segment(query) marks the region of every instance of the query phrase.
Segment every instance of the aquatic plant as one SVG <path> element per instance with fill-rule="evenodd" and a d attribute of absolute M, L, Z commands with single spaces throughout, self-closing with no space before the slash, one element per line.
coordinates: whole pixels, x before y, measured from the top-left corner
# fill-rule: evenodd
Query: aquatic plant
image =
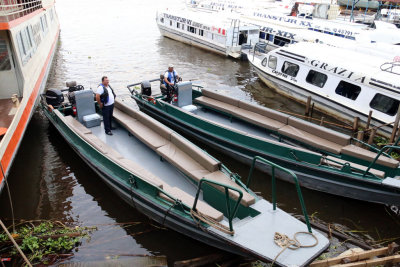
<path fill-rule="evenodd" d="M 42 263 L 43 264 L 52 264 L 59 259 L 72 256 L 71 251 L 78 246 L 83 238 L 88 238 L 91 231 L 96 230 L 96 227 L 69 227 L 58 221 L 51 221 L 37 220 L 35 221 L 27 221 L 17 224 L 12 236 L 25 254 L 32 264 Z M 6 233 L 2 232 L 0 235 L 0 257 L 10 257 L 17 261 L 21 260 L 17 250 L 13 245 Z"/>

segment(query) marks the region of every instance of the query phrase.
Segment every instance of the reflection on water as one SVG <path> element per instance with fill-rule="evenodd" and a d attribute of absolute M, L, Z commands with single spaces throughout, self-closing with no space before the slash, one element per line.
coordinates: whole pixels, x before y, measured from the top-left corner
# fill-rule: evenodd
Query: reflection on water
<path fill-rule="evenodd" d="M 160 36 L 155 21 L 155 7 L 164 7 L 182 3 L 177 0 L 166 1 L 156 0 L 151 2 L 122 0 L 114 1 L 96 0 L 57 0 L 57 9 L 61 25 L 61 34 L 53 71 L 49 77 L 48 88 L 59 88 L 64 86 L 66 80 L 75 80 L 87 88 L 96 87 L 101 76 L 108 75 L 114 88 L 120 93 L 127 93 L 126 85 L 133 82 L 155 78 L 164 71 L 169 63 L 173 63 L 183 78 L 241 99 L 255 101 L 268 107 L 302 113 L 305 108 L 277 95 L 262 84 L 246 62 L 236 61 L 201 50 Z M 189 258 L 210 253 L 215 249 L 168 230 L 153 225 L 149 220 L 118 198 L 75 153 L 48 122 L 41 113 L 37 112 L 29 125 L 9 177 L 16 217 L 22 219 L 55 219 L 83 226 L 97 225 L 99 230 L 94 232 L 90 242 L 84 242 L 72 261 L 102 259 L 107 255 L 138 254 L 167 255 L 170 261 Z M 302 189 L 309 214 L 315 214 L 325 221 L 344 225 L 352 229 L 369 231 L 372 237 L 378 239 L 400 236 L 399 223 L 389 215 L 382 206 L 336 197 L 321 193 Z M 301 214 L 294 185 L 278 182 L 278 203 L 281 208 L 293 214 Z M 237 172 L 243 177 L 247 177 L 248 167 L 209 148 L 204 148 L 224 162 L 232 171 Z M 256 172 L 252 188 L 270 200 L 270 180 L 263 174 Z M 10 213 L 6 193 L 0 196 L 1 205 L 0 218 L 10 218 Z M 136 226 L 125 227 L 116 223 L 139 222 Z"/>

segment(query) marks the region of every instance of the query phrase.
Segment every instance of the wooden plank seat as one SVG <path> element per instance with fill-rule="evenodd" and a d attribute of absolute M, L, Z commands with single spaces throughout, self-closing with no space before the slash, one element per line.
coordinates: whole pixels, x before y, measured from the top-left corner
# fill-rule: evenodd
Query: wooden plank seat
<path fill-rule="evenodd" d="M 371 162 L 374 160 L 377 155 L 377 153 L 370 151 L 354 145 L 350 145 L 346 146 L 341 149 L 341 153 L 347 155 L 355 157 Z M 387 157 L 383 155 L 380 155 L 380 156 L 376 162 L 377 163 L 385 166 L 391 168 L 397 168 L 399 165 L 399 161 L 392 158 Z"/>
<path fill-rule="evenodd" d="M 219 171 L 221 163 L 211 157 L 201 149 L 194 145 L 183 137 L 169 129 L 159 122 L 139 111 L 137 111 L 127 105 L 120 100 L 116 100 L 116 108 L 114 111 L 114 117 L 126 127 L 128 131 L 147 144 L 150 144 L 153 137 L 149 134 L 141 135 L 140 131 L 157 131 L 157 135 L 161 131 L 163 136 L 159 135 L 157 138 L 163 139 L 164 145 L 157 147 L 151 146 L 161 157 L 165 159 L 185 174 L 196 181 L 200 181 L 204 176 L 214 172 Z M 243 190 L 242 191 L 243 193 L 249 195 L 241 201 L 243 205 L 248 206 L 255 202 L 254 197 Z M 142 116 L 146 116 L 149 123 L 138 125 L 140 124 L 135 125 L 130 116 L 140 119 Z M 226 176 L 225 181 L 227 184 L 231 182 L 230 178 Z M 159 130 L 161 129 L 158 127 L 164 127 L 168 129 Z M 147 128 L 147 130 L 139 129 L 137 128 Z M 132 121 L 133 122 L 129 125 L 128 121 Z M 223 191 L 220 187 L 215 187 Z"/>
<path fill-rule="evenodd" d="M 277 131 L 281 127 L 285 125 L 285 124 L 279 121 L 245 109 L 225 103 L 221 101 L 210 98 L 208 97 L 202 96 L 195 99 L 195 103 L 210 107 L 214 109 L 219 110 L 248 122 L 273 131 Z"/>
<path fill-rule="evenodd" d="M 364 171 L 368 168 L 365 166 L 361 165 L 337 158 L 330 156 L 325 157 L 327 158 L 322 158 L 321 163 L 326 165 L 335 167 L 340 168 L 343 166 L 342 164 L 349 163 L 351 167 L 359 169 L 362 171 Z M 382 179 L 385 178 L 385 172 L 371 168 L 369 171 L 371 173 Z M 340 163 L 342 163 L 341 164 L 337 164 Z M 334 161 L 329 161 L 332 160 Z M 337 162 L 332 162 L 335 161 Z"/>
<path fill-rule="evenodd" d="M 193 207 L 195 197 L 191 195 L 176 187 L 171 187 L 167 185 L 163 188 L 164 191 L 172 196 L 176 197 L 175 198 L 180 200 L 189 207 Z M 216 221 L 221 221 L 223 218 L 223 213 L 215 209 L 203 201 L 199 199 L 196 208 L 200 213 L 205 214 L 210 217 Z M 170 202 L 173 202 L 173 200 L 167 196 L 161 193 L 160 192 L 160 197 Z"/>
<path fill-rule="evenodd" d="M 243 198 L 241 202 L 245 207 L 255 203 L 255 198 L 250 194 L 245 191 L 228 177 L 220 171 L 220 162 L 215 160 L 210 157 L 203 151 L 179 135 L 175 133 L 171 135 L 171 143 L 167 145 L 157 149 L 157 152 L 187 175 L 198 182 L 203 178 L 205 178 L 228 185 L 234 186 L 243 192 Z M 238 199 L 238 193 L 230 194 L 234 199 Z M 212 185 L 220 191 L 224 191 L 223 187 Z"/>
<path fill-rule="evenodd" d="M 141 122 L 136 119 L 131 117 L 125 113 L 115 108 L 113 115 L 117 122 L 123 126 L 127 130 L 131 133 L 141 141 L 154 150 L 165 145 L 170 141 L 151 129 Z"/>

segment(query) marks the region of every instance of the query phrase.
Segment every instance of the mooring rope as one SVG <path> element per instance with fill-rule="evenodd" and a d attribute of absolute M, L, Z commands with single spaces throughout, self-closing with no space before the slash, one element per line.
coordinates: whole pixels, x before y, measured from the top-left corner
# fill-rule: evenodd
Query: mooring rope
<path fill-rule="evenodd" d="M 192 209 L 190 211 L 191 216 L 194 221 L 196 221 L 196 219 L 205 223 L 216 229 L 228 234 L 233 235 L 234 235 L 234 231 L 229 229 L 230 228 L 226 226 L 215 220 L 209 216 L 205 214 L 199 212 Z M 199 227 L 201 228 L 200 224 L 198 222 Z"/>
<path fill-rule="evenodd" d="M 272 266 L 273 266 L 279 256 L 288 248 L 292 250 L 296 250 L 300 248 L 309 248 L 317 246 L 319 242 L 317 238 L 313 233 L 307 232 L 296 232 L 291 240 L 287 235 L 279 233 L 280 232 L 275 232 L 274 239 L 275 244 L 282 248 L 282 250 L 277 254 L 272 262 Z M 315 240 L 315 243 L 310 245 L 302 245 L 299 240 L 298 242 L 297 235 L 304 234 L 312 236 Z"/>

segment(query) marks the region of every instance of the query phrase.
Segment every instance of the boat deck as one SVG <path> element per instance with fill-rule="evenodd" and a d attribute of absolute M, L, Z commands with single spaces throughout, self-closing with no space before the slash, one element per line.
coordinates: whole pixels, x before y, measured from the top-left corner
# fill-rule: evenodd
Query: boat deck
<path fill-rule="evenodd" d="M 152 173 L 160 178 L 170 186 L 178 188 L 193 196 L 195 196 L 197 189 L 195 185 L 174 167 L 166 161 L 161 161 L 160 156 L 138 139 L 123 128 L 118 125 L 116 130 L 113 130 L 113 136 L 106 135 L 104 131 L 103 123 L 99 126 L 90 128 L 93 134 L 95 135 L 126 158 L 134 162 L 148 170 Z"/>
<path fill-rule="evenodd" d="M 18 108 L 15 108 L 13 102 L 10 100 L 12 99 L 0 99 L 0 128 L 5 128 L 7 130 L 10 125 Z M 0 130 L 0 137 L 2 136 L 2 132 L 1 129 Z M 20 101 L 22 99 L 21 97 Z"/>

